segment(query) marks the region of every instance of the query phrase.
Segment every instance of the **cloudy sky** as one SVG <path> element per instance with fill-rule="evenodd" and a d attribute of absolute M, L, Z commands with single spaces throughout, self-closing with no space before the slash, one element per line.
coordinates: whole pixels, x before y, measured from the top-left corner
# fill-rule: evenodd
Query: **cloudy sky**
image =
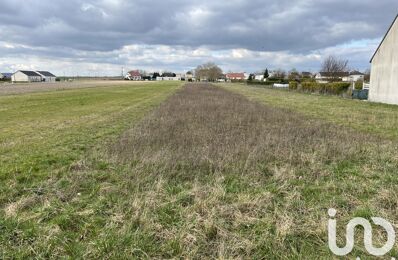
<path fill-rule="evenodd" d="M 398 11 L 398 0 L 227 0 L 35 0 L 0 0 L 0 72 L 6 72 L 21 69 L 34 69 L 49 70 L 59 75 L 119 75 L 123 69 L 166 70 L 181 72 L 191 69 L 199 64 L 210 61 L 217 63 L 226 71 L 242 71 L 253 72 L 269 68 L 296 69 L 310 71 L 317 71 L 323 58 L 328 55 L 333 54 L 350 60 L 350 66 L 354 69 L 365 69 L 369 67 L 369 60 Z"/>

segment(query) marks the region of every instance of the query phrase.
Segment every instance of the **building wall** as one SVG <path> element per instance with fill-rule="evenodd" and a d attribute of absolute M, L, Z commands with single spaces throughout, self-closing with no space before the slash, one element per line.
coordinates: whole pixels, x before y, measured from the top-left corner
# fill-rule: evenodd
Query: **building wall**
<path fill-rule="evenodd" d="M 12 75 L 12 81 L 15 82 L 41 82 L 42 80 L 41 76 L 28 76 L 23 73 L 18 71 Z"/>
<path fill-rule="evenodd" d="M 374 57 L 372 61 L 371 77 L 369 95 L 369 101 L 393 104 L 398 104 L 398 20 L 396 20 L 389 33 L 386 37 L 383 43 Z"/>
<path fill-rule="evenodd" d="M 46 82 L 52 83 L 56 82 L 56 77 L 46 77 Z"/>
<path fill-rule="evenodd" d="M 17 72 L 12 75 L 12 81 L 15 82 L 29 82 L 29 77 L 21 72 Z"/>

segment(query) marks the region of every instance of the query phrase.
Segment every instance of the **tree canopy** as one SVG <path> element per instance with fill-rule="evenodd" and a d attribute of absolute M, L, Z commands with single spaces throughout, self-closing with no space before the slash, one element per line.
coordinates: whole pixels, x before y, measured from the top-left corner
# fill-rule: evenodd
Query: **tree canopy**
<path fill-rule="evenodd" d="M 223 73 L 222 69 L 219 67 L 214 63 L 208 62 L 210 63 L 208 63 L 201 65 L 198 66 L 195 71 L 196 78 L 202 80 L 215 81 L 221 77 Z"/>

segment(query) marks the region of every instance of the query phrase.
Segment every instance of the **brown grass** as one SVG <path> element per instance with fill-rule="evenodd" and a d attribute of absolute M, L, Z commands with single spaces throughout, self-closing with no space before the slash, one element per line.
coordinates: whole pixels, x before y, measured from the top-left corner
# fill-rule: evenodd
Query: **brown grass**
<path fill-rule="evenodd" d="M 372 137 L 316 120 L 312 120 L 289 111 L 265 106 L 248 100 L 244 97 L 210 85 L 198 84 L 190 84 L 173 96 L 151 115 L 146 118 L 139 126 L 126 133 L 112 149 L 117 158 L 125 162 L 132 162 L 139 161 L 143 163 L 171 168 L 186 167 L 190 170 L 204 168 L 217 172 L 234 169 L 234 171 L 242 173 L 265 170 L 259 168 L 259 163 L 265 163 L 272 168 L 277 167 L 280 171 L 289 166 L 302 166 L 314 176 L 320 174 L 319 170 L 325 163 L 329 164 L 353 157 L 360 157 L 368 152 L 366 144 L 377 140 Z"/>
<path fill-rule="evenodd" d="M 85 81 L 62 82 L 48 83 L 43 83 L 39 82 L 33 83 L 14 83 L 16 84 L 8 83 L 0 84 L 0 96 L 11 95 L 17 95 L 31 93 L 35 93 L 66 90 L 75 89 L 87 88 L 104 87 L 119 86 L 130 85 L 134 86 L 135 85 L 149 84 L 152 82 L 136 82 L 132 81 L 112 80 L 89 80 Z"/>

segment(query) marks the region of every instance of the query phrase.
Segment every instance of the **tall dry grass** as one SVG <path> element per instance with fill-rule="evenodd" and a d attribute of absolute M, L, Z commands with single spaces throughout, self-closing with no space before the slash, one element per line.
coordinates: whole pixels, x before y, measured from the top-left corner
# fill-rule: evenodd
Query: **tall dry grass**
<path fill-rule="evenodd" d="M 309 119 L 287 110 L 273 108 L 249 101 L 245 97 L 205 84 L 190 84 L 173 96 L 138 126 L 124 134 L 118 143 L 111 150 L 118 160 L 125 162 L 134 162 L 138 161 L 143 164 L 160 166 L 170 169 L 200 170 L 201 168 L 210 169 L 214 172 L 229 170 L 242 173 L 263 171 L 257 164 L 261 163 L 273 167 L 282 164 L 306 169 L 308 174 L 319 174 L 319 170 L 325 165 L 344 160 L 364 157 L 369 153 L 367 144 L 377 142 L 376 138 L 320 121 Z"/>

